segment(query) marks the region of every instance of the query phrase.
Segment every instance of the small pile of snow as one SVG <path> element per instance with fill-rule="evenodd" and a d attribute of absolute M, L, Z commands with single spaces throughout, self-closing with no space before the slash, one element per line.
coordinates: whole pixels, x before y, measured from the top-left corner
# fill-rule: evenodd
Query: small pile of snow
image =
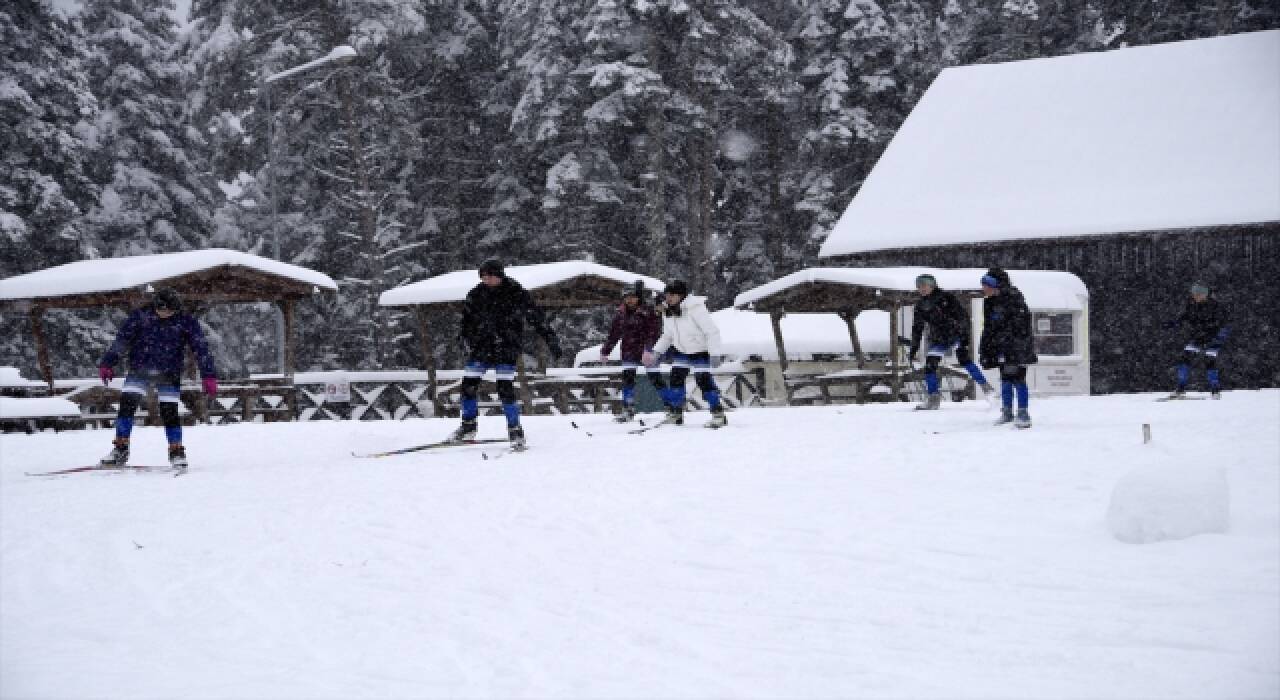
<path fill-rule="evenodd" d="M 1172 458 L 1134 468 L 1121 478 L 1113 489 L 1106 519 L 1109 530 L 1119 541 L 1136 544 L 1183 539 L 1201 534 L 1226 533 L 1229 521 L 1229 489 L 1225 474 L 1222 468 L 1181 463 Z"/>

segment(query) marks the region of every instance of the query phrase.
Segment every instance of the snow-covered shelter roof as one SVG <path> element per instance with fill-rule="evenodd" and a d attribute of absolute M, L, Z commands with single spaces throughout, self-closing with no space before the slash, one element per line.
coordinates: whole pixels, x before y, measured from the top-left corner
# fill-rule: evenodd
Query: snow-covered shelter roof
<path fill-rule="evenodd" d="M 333 280 L 320 272 L 242 252 L 223 249 L 208 249 L 184 252 L 79 261 L 0 280 L 0 306 L 42 305 L 61 308 L 135 302 L 145 298 L 146 286 L 174 288 L 186 297 L 212 302 L 265 301 L 281 297 L 305 297 L 320 289 L 336 291 L 337 287 Z"/>
<path fill-rule="evenodd" d="M 1229 225 L 1280 221 L 1280 29 L 1205 39 L 1009 63 L 948 68 L 939 75 L 909 115 L 822 246 L 822 257 L 888 249 Z"/>
<path fill-rule="evenodd" d="M 539 304 L 547 307 L 570 308 L 605 305 L 620 302 L 623 291 L 640 279 L 648 290 L 660 291 L 664 285 L 657 279 L 586 261 L 565 261 L 559 262 L 507 267 L 504 273 L 517 281 L 531 293 Z M 379 303 L 384 306 L 403 306 L 460 303 L 479 282 L 477 269 L 468 269 L 448 273 L 383 292 Z"/>
<path fill-rule="evenodd" d="M 750 307 L 766 311 L 813 312 L 855 310 L 861 308 L 888 308 L 897 303 L 910 303 L 916 293 L 915 278 L 922 274 L 932 274 L 941 289 L 978 295 L 986 268 L 943 269 L 920 267 L 893 267 L 889 268 L 812 268 L 801 270 L 740 294 L 735 299 L 734 306 L 740 308 Z M 1022 291 L 1030 308 L 1042 310 L 1081 310 L 1088 298 L 1088 290 L 1080 278 L 1068 272 L 1037 270 L 1008 270 L 1012 284 Z"/>

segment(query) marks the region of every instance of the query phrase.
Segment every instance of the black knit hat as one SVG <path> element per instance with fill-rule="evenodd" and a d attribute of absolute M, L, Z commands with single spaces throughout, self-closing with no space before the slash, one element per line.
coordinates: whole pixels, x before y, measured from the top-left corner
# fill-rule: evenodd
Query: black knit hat
<path fill-rule="evenodd" d="M 1010 286 L 1010 279 L 1008 273 L 1000 267 L 991 267 L 983 278 L 983 283 L 987 286 L 992 286 L 996 288 L 1004 288 Z M 987 278 L 994 280 L 999 284 L 993 285 L 986 284 Z"/>
<path fill-rule="evenodd" d="M 505 277 L 504 265 L 501 261 L 495 258 L 491 258 L 484 261 L 479 268 L 479 276 L 491 275 L 501 278 Z"/>
<path fill-rule="evenodd" d="M 664 289 L 664 293 L 671 294 L 677 294 L 683 296 L 688 296 L 689 292 L 689 288 L 687 283 L 683 280 L 677 279 L 669 282 Z"/>
<path fill-rule="evenodd" d="M 170 310 L 178 313 L 182 308 L 181 297 L 176 291 L 170 288 L 160 288 L 153 293 L 152 300 L 153 307 L 158 310 Z"/>

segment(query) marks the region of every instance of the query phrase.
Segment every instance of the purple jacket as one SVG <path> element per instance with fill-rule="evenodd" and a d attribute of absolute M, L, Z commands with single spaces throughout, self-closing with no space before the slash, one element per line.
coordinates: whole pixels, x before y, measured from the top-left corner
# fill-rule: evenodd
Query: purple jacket
<path fill-rule="evenodd" d="M 661 320 L 652 306 L 641 304 L 633 312 L 624 305 L 620 306 L 613 319 L 609 333 L 602 347 L 603 354 L 612 353 L 613 346 L 621 340 L 621 349 L 620 353 L 622 361 L 640 363 L 644 352 L 651 349 L 661 334 Z"/>
<path fill-rule="evenodd" d="M 167 319 L 160 319 L 152 307 L 148 306 L 131 313 L 120 329 L 114 341 L 100 362 L 100 366 L 114 366 L 127 347 L 130 372 L 157 372 L 179 378 L 183 370 L 185 346 L 189 345 L 195 353 L 202 378 L 216 377 L 213 360 L 198 322 L 193 316 L 180 312 Z"/>

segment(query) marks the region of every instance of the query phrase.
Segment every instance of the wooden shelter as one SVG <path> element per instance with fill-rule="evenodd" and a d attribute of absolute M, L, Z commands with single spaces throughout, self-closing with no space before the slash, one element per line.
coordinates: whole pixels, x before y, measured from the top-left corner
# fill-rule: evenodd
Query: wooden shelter
<path fill-rule="evenodd" d="M 769 313 L 783 375 L 787 372 L 787 353 L 780 320 L 788 313 L 834 313 L 844 321 L 856 358 L 857 370 L 864 370 L 867 363 L 854 319 L 864 310 L 888 311 L 890 345 L 887 372 L 875 374 L 850 371 L 829 379 L 853 384 L 861 380 L 888 379 L 894 396 L 899 396 L 904 376 L 897 339 L 906 334 L 904 308 L 913 307 L 918 297 L 914 280 L 921 274 L 932 274 L 940 287 L 967 301 L 980 297 L 980 280 L 984 269 L 944 269 L 909 267 L 890 268 L 813 268 L 802 270 L 741 294 L 735 300 L 735 307 Z M 1082 329 L 1085 325 L 1082 317 L 1087 314 L 1087 290 L 1077 277 L 1066 272 L 1017 270 L 1009 271 L 1033 308 L 1074 311 L 1079 317 L 1076 322 Z M 1087 355 L 1079 360 L 1087 365 Z M 792 396 L 788 383 L 788 402 Z"/>
<path fill-rule="evenodd" d="M 280 307 L 284 319 L 286 384 L 292 376 L 295 356 L 293 330 L 294 308 L 297 302 L 321 291 L 337 291 L 334 280 L 319 272 L 241 252 L 221 249 L 209 249 L 187 252 L 80 261 L 0 280 L 0 311 L 25 313 L 29 316 L 41 372 L 52 394 L 54 383 L 48 345 L 41 318 L 47 310 L 114 307 L 136 308 L 147 301 L 152 290 L 163 287 L 174 289 L 195 309 L 207 308 L 215 304 L 271 302 Z"/>
<path fill-rule="evenodd" d="M 567 261 L 505 268 L 505 274 L 518 282 L 530 292 L 536 304 L 548 310 L 585 309 L 614 306 L 619 303 L 624 292 L 640 280 L 648 290 L 661 290 L 664 284 L 657 279 L 585 261 Z M 460 314 L 468 292 L 479 283 L 477 270 L 460 270 L 402 286 L 382 293 L 380 300 L 382 306 L 411 308 L 415 311 L 425 367 L 428 373 L 428 396 L 433 402 L 438 398 L 437 361 L 434 353 L 432 330 L 435 321 L 448 314 Z M 532 395 L 524 362 L 521 357 L 517 366 L 526 411 L 532 411 Z M 549 359 L 545 348 L 540 343 L 537 354 L 540 373 L 545 373 Z"/>

